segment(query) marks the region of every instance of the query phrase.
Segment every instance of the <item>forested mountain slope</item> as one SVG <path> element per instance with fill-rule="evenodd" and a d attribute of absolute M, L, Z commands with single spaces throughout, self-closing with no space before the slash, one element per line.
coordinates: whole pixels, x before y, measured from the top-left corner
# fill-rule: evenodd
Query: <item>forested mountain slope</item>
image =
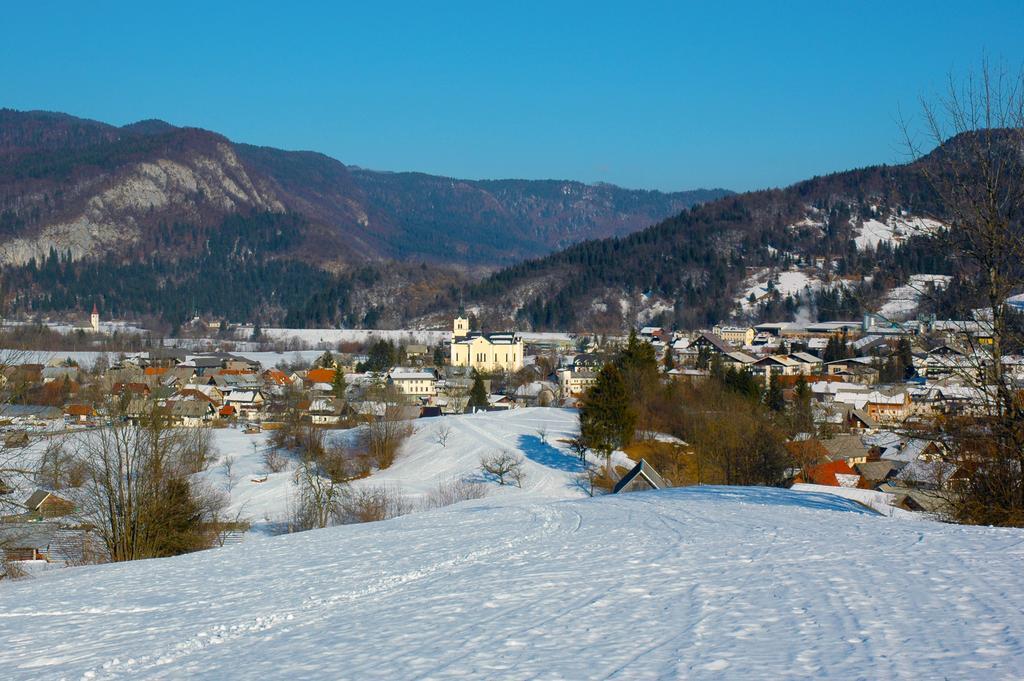
<path fill-rule="evenodd" d="M 891 292 L 915 274 L 930 275 L 945 288 L 937 301 L 916 301 L 905 313 L 936 311 L 962 294 L 960 272 L 950 254 L 937 247 L 933 236 L 944 228 L 945 211 L 922 171 L 925 165 L 940 170 L 945 147 L 909 165 L 871 167 L 814 178 L 783 189 L 749 192 L 698 205 L 645 230 L 622 237 L 582 242 L 553 255 L 512 265 L 466 290 L 466 300 L 495 317 L 508 317 L 535 329 L 574 328 L 611 331 L 642 322 L 696 328 L 728 319 L 852 318 L 892 305 Z"/>

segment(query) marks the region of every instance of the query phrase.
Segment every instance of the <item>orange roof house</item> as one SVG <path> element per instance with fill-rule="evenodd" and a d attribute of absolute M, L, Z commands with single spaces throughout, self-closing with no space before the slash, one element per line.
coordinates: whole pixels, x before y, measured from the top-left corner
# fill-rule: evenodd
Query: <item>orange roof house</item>
<path fill-rule="evenodd" d="M 292 379 L 284 372 L 278 369 L 269 369 L 264 372 L 264 377 L 267 382 L 281 386 L 289 385 L 292 383 Z"/>
<path fill-rule="evenodd" d="M 861 482 L 861 476 L 849 466 L 844 459 L 818 465 L 811 468 L 797 476 L 797 482 L 803 482 L 820 485 L 839 487 L 859 487 Z"/>
<path fill-rule="evenodd" d="M 65 414 L 69 416 L 85 419 L 92 416 L 97 412 L 90 406 L 85 404 L 70 404 L 65 409 Z"/>
<path fill-rule="evenodd" d="M 334 369 L 319 368 L 315 369 L 311 369 L 307 372 L 306 379 L 306 383 L 325 383 L 329 384 L 333 382 L 336 372 Z"/>

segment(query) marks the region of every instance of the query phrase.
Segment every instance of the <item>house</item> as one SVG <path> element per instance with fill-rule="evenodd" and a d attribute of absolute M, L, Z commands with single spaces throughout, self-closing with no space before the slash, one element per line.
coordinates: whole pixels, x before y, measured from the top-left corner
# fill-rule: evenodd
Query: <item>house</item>
<path fill-rule="evenodd" d="M 755 331 L 752 327 L 730 326 L 725 326 L 719 325 L 712 328 L 712 333 L 728 343 L 738 346 L 748 346 L 753 343 L 755 335 Z"/>
<path fill-rule="evenodd" d="M 429 348 L 423 344 L 408 344 L 405 348 L 406 357 L 411 360 L 423 360 L 429 355 Z"/>
<path fill-rule="evenodd" d="M 313 368 L 307 371 L 304 381 L 307 387 L 319 383 L 330 384 L 334 381 L 336 370 L 332 368 L 319 368 Z"/>
<path fill-rule="evenodd" d="M 152 391 L 150 386 L 143 382 L 130 382 L 128 383 L 115 383 L 112 388 L 112 394 L 119 396 L 128 395 L 132 397 L 148 397 Z"/>
<path fill-rule="evenodd" d="M 646 326 L 641 328 L 639 333 L 639 337 L 650 342 L 659 341 L 663 341 L 667 334 L 663 328 L 659 327 Z"/>
<path fill-rule="evenodd" d="M 249 390 L 234 390 L 225 396 L 225 405 L 234 407 L 239 418 L 251 420 L 259 418 L 265 399 L 261 391 L 257 390 L 253 391 Z"/>
<path fill-rule="evenodd" d="M 168 402 L 167 406 L 173 423 L 183 427 L 200 427 L 212 419 L 216 413 L 216 408 L 211 401 L 204 399 L 187 399 Z"/>
<path fill-rule="evenodd" d="M 844 461 L 840 459 L 811 467 L 797 476 L 796 482 L 839 487 L 859 487 L 861 480 L 860 475 Z"/>
<path fill-rule="evenodd" d="M 612 494 L 631 492 L 664 489 L 670 486 L 654 468 L 642 458 L 638 463 L 617 482 L 613 488 Z"/>
<path fill-rule="evenodd" d="M 737 370 L 741 370 L 751 366 L 757 361 L 754 357 L 739 351 L 730 351 L 721 354 L 723 367 L 730 368 L 734 368 Z"/>
<path fill-rule="evenodd" d="M 878 383 L 879 371 L 875 364 L 877 358 L 865 357 L 859 357 L 824 362 L 824 370 L 827 375 L 840 377 L 844 380 L 855 383 L 866 384 Z"/>
<path fill-rule="evenodd" d="M 497 371 L 516 372 L 522 368 L 524 359 L 524 344 L 522 338 L 515 332 L 487 333 L 469 330 L 469 319 L 462 317 L 456 317 L 453 323 L 453 333 L 450 362 L 453 367 L 468 367 L 482 373 L 488 373 Z"/>
<path fill-rule="evenodd" d="M 75 508 L 74 503 L 58 496 L 52 491 L 37 489 L 24 504 L 29 514 L 42 518 L 52 518 L 65 516 L 73 512 Z"/>
<path fill-rule="evenodd" d="M 900 388 L 889 390 L 878 390 L 868 393 L 864 408 L 869 416 L 880 422 L 901 422 L 912 412 L 912 402 L 907 390 Z"/>
<path fill-rule="evenodd" d="M 263 379 L 266 384 L 277 387 L 284 388 L 292 384 L 292 378 L 285 372 L 275 368 L 271 368 L 263 372 Z"/>
<path fill-rule="evenodd" d="M 755 375 L 763 376 L 768 383 L 772 377 L 779 376 L 788 376 L 801 374 L 803 366 L 801 363 L 784 355 L 770 355 L 751 363 L 751 369 Z"/>
<path fill-rule="evenodd" d="M 694 349 L 698 354 L 703 353 L 710 357 L 712 354 L 725 354 L 733 351 L 733 347 L 721 338 L 714 334 L 706 332 L 701 332 L 693 341 L 689 347 Z"/>
<path fill-rule="evenodd" d="M 886 460 L 880 460 L 878 461 L 870 461 L 855 465 L 854 469 L 870 487 L 874 487 L 891 479 L 899 472 L 901 466 L 894 462 Z"/>
<path fill-rule="evenodd" d="M 867 463 L 871 457 L 868 449 L 863 443 L 860 436 L 855 434 L 839 434 L 820 442 L 828 453 L 827 458 L 832 461 L 843 460 L 850 467 L 862 463 Z"/>
<path fill-rule="evenodd" d="M 0 407 L 0 419 L 6 419 L 16 423 L 26 423 L 48 421 L 53 421 L 63 417 L 63 412 L 60 408 L 47 406 L 35 405 L 22 405 L 2 404 Z"/>
<path fill-rule="evenodd" d="M 78 565 L 94 561 L 103 554 L 103 549 L 95 536 L 87 529 L 75 526 L 67 526 L 58 521 L 45 521 L 0 523 L 0 560 L 15 561 L 44 561 L 65 566 Z"/>
<path fill-rule="evenodd" d="M 82 423 L 87 422 L 96 415 L 96 411 L 90 405 L 84 404 L 69 404 L 64 410 L 66 420 Z"/>
<path fill-rule="evenodd" d="M 393 367 L 387 372 L 386 383 L 393 386 L 401 394 L 424 399 L 433 398 L 437 393 L 437 375 L 433 369 L 408 367 Z"/>
<path fill-rule="evenodd" d="M 820 358 L 810 353 L 801 351 L 788 354 L 788 358 L 801 364 L 799 373 L 806 375 L 811 375 L 819 373 L 822 369 L 823 363 Z"/>
<path fill-rule="evenodd" d="M 591 370 L 579 370 L 563 369 L 558 372 L 559 388 L 560 395 L 562 399 L 581 397 L 591 387 L 597 383 L 597 373 Z"/>
<path fill-rule="evenodd" d="M 345 400 L 332 397 L 318 397 L 311 400 L 307 408 L 311 423 L 315 425 L 335 425 L 339 424 L 347 407 Z"/>

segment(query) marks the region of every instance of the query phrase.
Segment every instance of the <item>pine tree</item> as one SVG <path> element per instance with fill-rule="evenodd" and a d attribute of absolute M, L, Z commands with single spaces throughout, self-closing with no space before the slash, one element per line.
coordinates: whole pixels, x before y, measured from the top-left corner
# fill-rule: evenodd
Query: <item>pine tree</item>
<path fill-rule="evenodd" d="M 475 373 L 474 381 L 470 392 L 468 406 L 474 409 L 485 409 L 488 405 L 488 395 L 482 379 L 479 373 Z"/>
<path fill-rule="evenodd" d="M 785 407 L 785 402 L 782 388 L 778 380 L 769 379 L 769 384 L 766 391 L 765 400 L 766 406 L 774 412 L 779 413 L 783 411 Z"/>
<path fill-rule="evenodd" d="M 344 373 L 340 368 L 336 368 L 331 385 L 331 390 L 333 395 L 338 398 L 344 398 L 346 393 L 347 385 Z"/>
<path fill-rule="evenodd" d="M 811 403 L 812 393 L 810 386 L 805 377 L 801 374 L 798 378 L 795 386 L 794 395 L 794 400 L 792 406 L 792 429 L 794 433 L 813 432 L 814 428 L 812 405 Z"/>
<path fill-rule="evenodd" d="M 667 345 L 665 351 L 664 360 L 663 364 L 666 372 L 672 371 L 675 367 L 675 363 L 674 359 L 673 352 L 671 345 Z"/>
<path fill-rule="evenodd" d="M 587 392 L 579 415 L 582 441 L 591 449 L 610 457 L 611 452 L 630 443 L 633 437 L 636 418 L 631 406 L 626 386 L 620 371 L 613 363 L 602 368 L 593 387 Z"/>

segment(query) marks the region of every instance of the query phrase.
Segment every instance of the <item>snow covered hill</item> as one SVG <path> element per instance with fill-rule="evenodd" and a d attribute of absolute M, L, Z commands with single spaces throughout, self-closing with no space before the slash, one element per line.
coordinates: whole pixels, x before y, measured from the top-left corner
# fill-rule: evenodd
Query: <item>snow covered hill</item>
<path fill-rule="evenodd" d="M 1024 532 L 892 520 L 871 514 L 843 498 L 784 490 L 704 487 L 579 500 L 534 502 L 508 495 L 386 521 L 271 538 L 175 558 L 62 570 L 29 581 L 0 583 L 0 668 L 5 678 L 397 679 L 402 678 L 598 679 L 729 678 L 1016 678 L 1024 666 L 1024 586 L 1019 566 L 1024 556 Z"/>
<path fill-rule="evenodd" d="M 509 495 L 534 498 L 576 498 L 586 495 L 578 480 L 583 467 L 564 441 L 579 434 L 576 409 L 523 408 L 502 412 L 491 412 L 416 420 L 411 422 L 414 432 L 391 467 L 352 483 L 357 486 L 386 486 L 405 498 L 416 508 L 420 500 L 444 483 L 464 478 L 479 477 L 481 458 L 503 450 L 523 457 L 525 476 L 523 487 L 499 487 L 495 482 L 486 486 L 487 495 Z M 279 525 L 287 519 L 290 503 L 298 494 L 293 479 L 296 464 L 294 460 L 283 472 L 268 474 L 263 461 L 263 452 L 267 444 L 267 433 L 246 436 L 240 429 L 213 430 L 218 457 L 202 475 L 216 488 L 230 493 L 229 516 L 251 520 L 257 530 Z M 360 429 L 328 431 L 330 441 L 354 441 Z M 617 464 L 627 466 L 632 464 L 620 451 L 614 459 Z M 438 438 L 439 429 L 448 431 L 443 445 Z M 230 461 L 230 474 L 225 464 Z"/>

